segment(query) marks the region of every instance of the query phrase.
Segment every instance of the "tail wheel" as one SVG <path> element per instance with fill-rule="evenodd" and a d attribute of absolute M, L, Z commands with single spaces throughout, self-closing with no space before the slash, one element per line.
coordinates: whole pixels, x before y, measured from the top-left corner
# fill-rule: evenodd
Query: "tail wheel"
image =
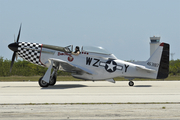
<path fill-rule="evenodd" d="M 49 82 L 50 87 L 51 86 L 55 85 L 56 81 L 56 78 L 58 77 L 54 76 L 53 77 Z"/>
<path fill-rule="evenodd" d="M 134 84 L 134 82 L 133 81 L 129 81 L 129 86 L 133 86 Z"/>
<path fill-rule="evenodd" d="M 41 79 L 44 77 L 41 77 L 38 82 L 41 88 L 42 87 L 48 87 L 49 85 L 49 84 Z"/>

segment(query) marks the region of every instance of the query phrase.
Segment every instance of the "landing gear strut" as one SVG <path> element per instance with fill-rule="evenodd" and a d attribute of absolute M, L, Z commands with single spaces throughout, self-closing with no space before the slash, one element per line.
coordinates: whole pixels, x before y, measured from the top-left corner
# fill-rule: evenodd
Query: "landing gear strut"
<path fill-rule="evenodd" d="M 50 86 L 54 86 L 55 85 L 57 76 L 54 76 L 50 78 L 49 84 Z"/>
<path fill-rule="evenodd" d="M 50 86 L 54 86 L 56 82 L 57 74 L 57 70 L 58 72 L 59 67 L 53 67 L 54 70 L 53 71 L 51 75 L 50 74 L 50 78 L 49 83 L 45 82 L 46 81 L 42 80 L 43 77 L 40 78 L 38 84 L 39 82 L 40 87 L 48 87 L 50 84 Z"/>

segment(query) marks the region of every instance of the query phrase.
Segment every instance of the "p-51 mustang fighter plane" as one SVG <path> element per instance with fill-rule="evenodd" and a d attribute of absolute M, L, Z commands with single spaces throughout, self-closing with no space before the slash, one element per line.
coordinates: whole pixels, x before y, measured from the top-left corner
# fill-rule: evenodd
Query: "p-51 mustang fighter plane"
<path fill-rule="evenodd" d="M 47 87 L 50 85 L 55 85 L 56 81 L 56 74 L 58 70 L 63 70 L 72 73 L 73 77 L 85 80 L 90 80 L 94 81 L 105 80 L 115 83 L 113 78 L 118 77 L 123 77 L 129 79 L 129 86 L 134 86 L 133 78 L 137 78 L 163 79 L 168 77 L 169 69 L 169 44 L 165 43 L 161 43 L 157 49 L 151 57 L 146 61 L 140 62 L 136 62 L 132 63 L 117 59 L 114 55 L 108 52 L 101 47 L 94 47 L 84 46 L 82 47 L 79 55 L 72 55 L 73 46 L 71 45 L 66 47 L 62 47 L 42 44 L 37 43 L 23 42 L 19 42 L 20 35 L 21 29 L 21 25 L 20 27 L 17 39 L 14 43 L 9 44 L 8 46 L 14 53 L 12 59 L 10 71 L 11 71 L 14 61 L 14 60 L 17 55 L 26 60 L 37 65 L 43 66 L 48 68 L 44 76 L 39 79 L 39 85 L 42 87 Z M 50 71 L 53 69 L 53 72 Z"/>

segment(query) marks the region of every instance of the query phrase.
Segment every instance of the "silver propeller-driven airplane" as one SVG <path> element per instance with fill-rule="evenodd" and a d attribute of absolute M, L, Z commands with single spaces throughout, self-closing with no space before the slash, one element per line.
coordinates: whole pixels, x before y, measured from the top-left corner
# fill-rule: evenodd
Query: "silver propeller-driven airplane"
<path fill-rule="evenodd" d="M 124 61 L 116 58 L 115 55 L 111 54 L 101 47 L 97 47 L 83 46 L 80 51 L 79 55 L 72 54 L 73 49 L 72 45 L 66 47 L 62 47 L 42 44 L 37 43 L 23 42 L 19 42 L 20 35 L 21 29 L 21 25 L 20 27 L 17 39 L 15 42 L 8 45 L 9 49 L 14 51 L 11 64 L 10 70 L 11 72 L 15 58 L 17 55 L 26 60 L 37 65 L 43 66 L 48 68 L 44 76 L 39 79 L 39 85 L 42 87 L 47 87 L 50 85 L 55 85 L 56 81 L 56 74 L 58 70 L 66 71 L 72 73 L 72 76 L 79 79 L 96 81 L 105 80 L 115 83 L 113 78 L 118 77 L 123 77 L 129 79 L 129 87 L 134 85 L 133 79 L 136 78 L 164 79 L 168 77 L 169 69 L 169 44 L 165 43 L 161 43 L 153 54 L 147 61 L 139 62 L 135 62 L 133 63 Z M 50 71 L 53 69 L 53 72 Z"/>

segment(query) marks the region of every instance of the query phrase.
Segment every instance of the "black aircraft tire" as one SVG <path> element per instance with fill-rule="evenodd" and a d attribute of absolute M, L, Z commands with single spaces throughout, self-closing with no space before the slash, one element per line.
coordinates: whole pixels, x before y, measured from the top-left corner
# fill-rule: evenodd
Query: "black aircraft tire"
<path fill-rule="evenodd" d="M 129 81 L 129 86 L 134 86 L 134 82 L 133 81 Z"/>
<path fill-rule="evenodd" d="M 56 83 L 56 76 L 53 76 L 52 80 L 48 81 L 51 82 L 49 84 L 50 86 L 54 86 Z"/>
<path fill-rule="evenodd" d="M 44 77 L 41 77 L 38 82 L 40 87 L 48 87 L 50 85 L 41 79 Z"/>

